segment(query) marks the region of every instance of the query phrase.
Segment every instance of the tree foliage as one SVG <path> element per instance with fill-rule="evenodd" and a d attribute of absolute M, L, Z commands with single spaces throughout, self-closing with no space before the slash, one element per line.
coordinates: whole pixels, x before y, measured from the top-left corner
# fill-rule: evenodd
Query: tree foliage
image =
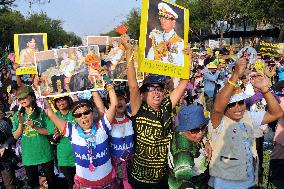
<path fill-rule="evenodd" d="M 44 13 L 34 14 L 25 18 L 21 13 L 17 11 L 7 10 L 3 11 L 3 8 L 0 12 L 0 39 L 1 43 L 0 43 L 2 50 L 9 46 L 12 51 L 13 47 L 13 35 L 23 33 L 47 33 L 48 41 L 48 46 L 54 48 L 60 46 L 66 45 L 70 46 L 81 45 L 81 38 L 77 36 L 73 33 L 69 33 L 64 30 L 62 26 L 62 21 L 58 20 L 54 20 L 50 18 Z"/>
<path fill-rule="evenodd" d="M 212 11 L 211 4 L 211 0 L 192 0 L 194 1 L 186 0 L 176 0 L 176 3 L 188 9 L 189 9 L 190 16 L 189 17 L 189 23 L 191 31 L 194 35 L 198 35 L 211 33 L 211 19 Z"/>
<path fill-rule="evenodd" d="M 11 7 L 13 5 L 16 0 L 0 0 L 0 7 L 1 9 L 6 8 L 4 9 Z"/>
<path fill-rule="evenodd" d="M 125 22 L 122 23 L 128 26 L 128 33 L 132 39 L 137 39 L 137 40 L 139 39 L 140 31 L 141 14 L 139 9 L 132 9 L 130 13 L 129 13 Z"/>
<path fill-rule="evenodd" d="M 195 36 L 200 30 L 199 34 L 210 33 L 210 24 L 211 26 L 211 30 L 216 32 L 217 34 L 221 34 L 221 39 L 223 33 L 229 30 L 232 25 L 236 24 L 242 24 L 244 30 L 245 32 L 247 24 L 252 24 L 256 29 L 257 24 L 261 21 L 265 21 L 265 24 L 270 24 L 275 27 L 277 27 L 284 33 L 284 0 L 245 0 L 247 1 L 239 0 L 176 0 L 176 3 L 185 7 L 189 9 L 190 13 L 190 27 L 194 32 Z"/>
<path fill-rule="evenodd" d="M 135 8 L 130 11 L 130 12 L 127 16 L 125 21 L 123 21 L 120 23 L 128 26 L 128 30 L 127 32 L 129 36 L 133 39 L 139 39 L 140 31 L 141 14 L 139 9 L 135 9 Z M 113 37 L 116 37 L 120 35 L 116 32 L 115 33 L 115 29 L 112 30 L 106 33 L 100 35 L 105 35 Z"/>

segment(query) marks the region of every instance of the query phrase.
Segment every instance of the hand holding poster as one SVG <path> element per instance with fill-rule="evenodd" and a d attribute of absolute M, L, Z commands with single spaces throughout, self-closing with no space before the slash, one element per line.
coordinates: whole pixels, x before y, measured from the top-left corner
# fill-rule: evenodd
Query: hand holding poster
<path fill-rule="evenodd" d="M 189 61 L 188 56 L 183 53 L 183 50 L 187 47 L 189 23 L 188 25 L 189 15 L 188 10 L 182 7 L 164 0 L 144 0 L 142 6 L 142 13 L 140 31 L 140 43 L 139 47 L 140 59 L 139 71 L 147 72 L 157 74 L 177 77 L 180 78 L 189 78 Z"/>
<path fill-rule="evenodd" d="M 37 52 L 41 51 L 48 50 L 47 43 L 47 34 L 45 33 L 28 33 L 26 34 L 14 34 L 14 45 L 15 55 L 16 57 L 15 62 L 20 65 L 19 66 L 16 71 L 17 76 L 18 75 L 29 74 L 36 74 L 35 60 L 34 55 Z"/>

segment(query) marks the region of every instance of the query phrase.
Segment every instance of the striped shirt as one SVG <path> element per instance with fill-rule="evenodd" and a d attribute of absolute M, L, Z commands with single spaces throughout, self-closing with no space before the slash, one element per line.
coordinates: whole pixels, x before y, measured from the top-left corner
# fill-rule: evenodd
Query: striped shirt
<path fill-rule="evenodd" d="M 109 149 L 109 141 L 108 137 L 111 129 L 111 126 L 105 115 L 104 115 L 95 126 L 97 127 L 96 138 L 95 136 L 96 148 L 92 147 L 92 154 L 93 164 L 95 167 L 93 172 L 89 170 L 90 160 L 90 155 L 88 151 L 87 143 L 85 139 L 79 136 L 78 129 L 78 125 L 73 124 L 68 121 L 63 132 L 65 136 L 69 138 L 72 144 L 74 150 L 75 156 L 76 172 L 76 176 L 80 182 L 88 186 L 103 186 L 110 182 L 112 178 L 112 170 L 111 157 Z"/>
<path fill-rule="evenodd" d="M 129 151 L 131 155 L 134 153 L 133 144 L 134 146 L 133 139 L 134 131 L 132 126 L 132 122 L 129 118 L 125 116 L 124 118 L 116 118 L 112 125 L 111 138 L 111 152 L 113 157 L 120 158 L 124 151 L 127 150 Z"/>

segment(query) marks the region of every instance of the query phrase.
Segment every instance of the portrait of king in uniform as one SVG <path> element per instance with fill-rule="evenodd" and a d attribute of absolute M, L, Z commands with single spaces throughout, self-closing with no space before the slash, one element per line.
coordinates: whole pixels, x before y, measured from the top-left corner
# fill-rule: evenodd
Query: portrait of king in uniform
<path fill-rule="evenodd" d="M 151 31 L 148 37 L 151 39 L 151 46 L 149 50 L 147 55 L 147 59 L 152 60 L 160 61 L 166 63 L 172 64 L 178 66 L 184 66 L 184 56 L 183 52 L 184 46 L 184 40 L 175 32 L 176 21 L 179 17 L 177 13 L 167 4 L 161 1 L 158 5 L 158 12 L 160 24 L 162 31 L 155 28 Z"/>

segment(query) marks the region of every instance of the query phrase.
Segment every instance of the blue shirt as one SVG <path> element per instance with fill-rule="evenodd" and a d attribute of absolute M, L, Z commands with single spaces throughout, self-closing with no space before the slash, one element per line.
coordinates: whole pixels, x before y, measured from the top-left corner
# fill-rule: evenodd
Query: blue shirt
<path fill-rule="evenodd" d="M 214 93 L 216 86 L 219 74 L 220 74 L 220 71 L 217 70 L 213 75 L 210 71 L 205 72 L 204 75 L 204 90 L 205 94 L 209 97 L 213 97 L 214 95 Z"/>
<path fill-rule="evenodd" d="M 284 73 L 283 66 L 279 66 L 278 69 L 278 73 L 279 81 L 283 81 L 284 79 Z"/>

